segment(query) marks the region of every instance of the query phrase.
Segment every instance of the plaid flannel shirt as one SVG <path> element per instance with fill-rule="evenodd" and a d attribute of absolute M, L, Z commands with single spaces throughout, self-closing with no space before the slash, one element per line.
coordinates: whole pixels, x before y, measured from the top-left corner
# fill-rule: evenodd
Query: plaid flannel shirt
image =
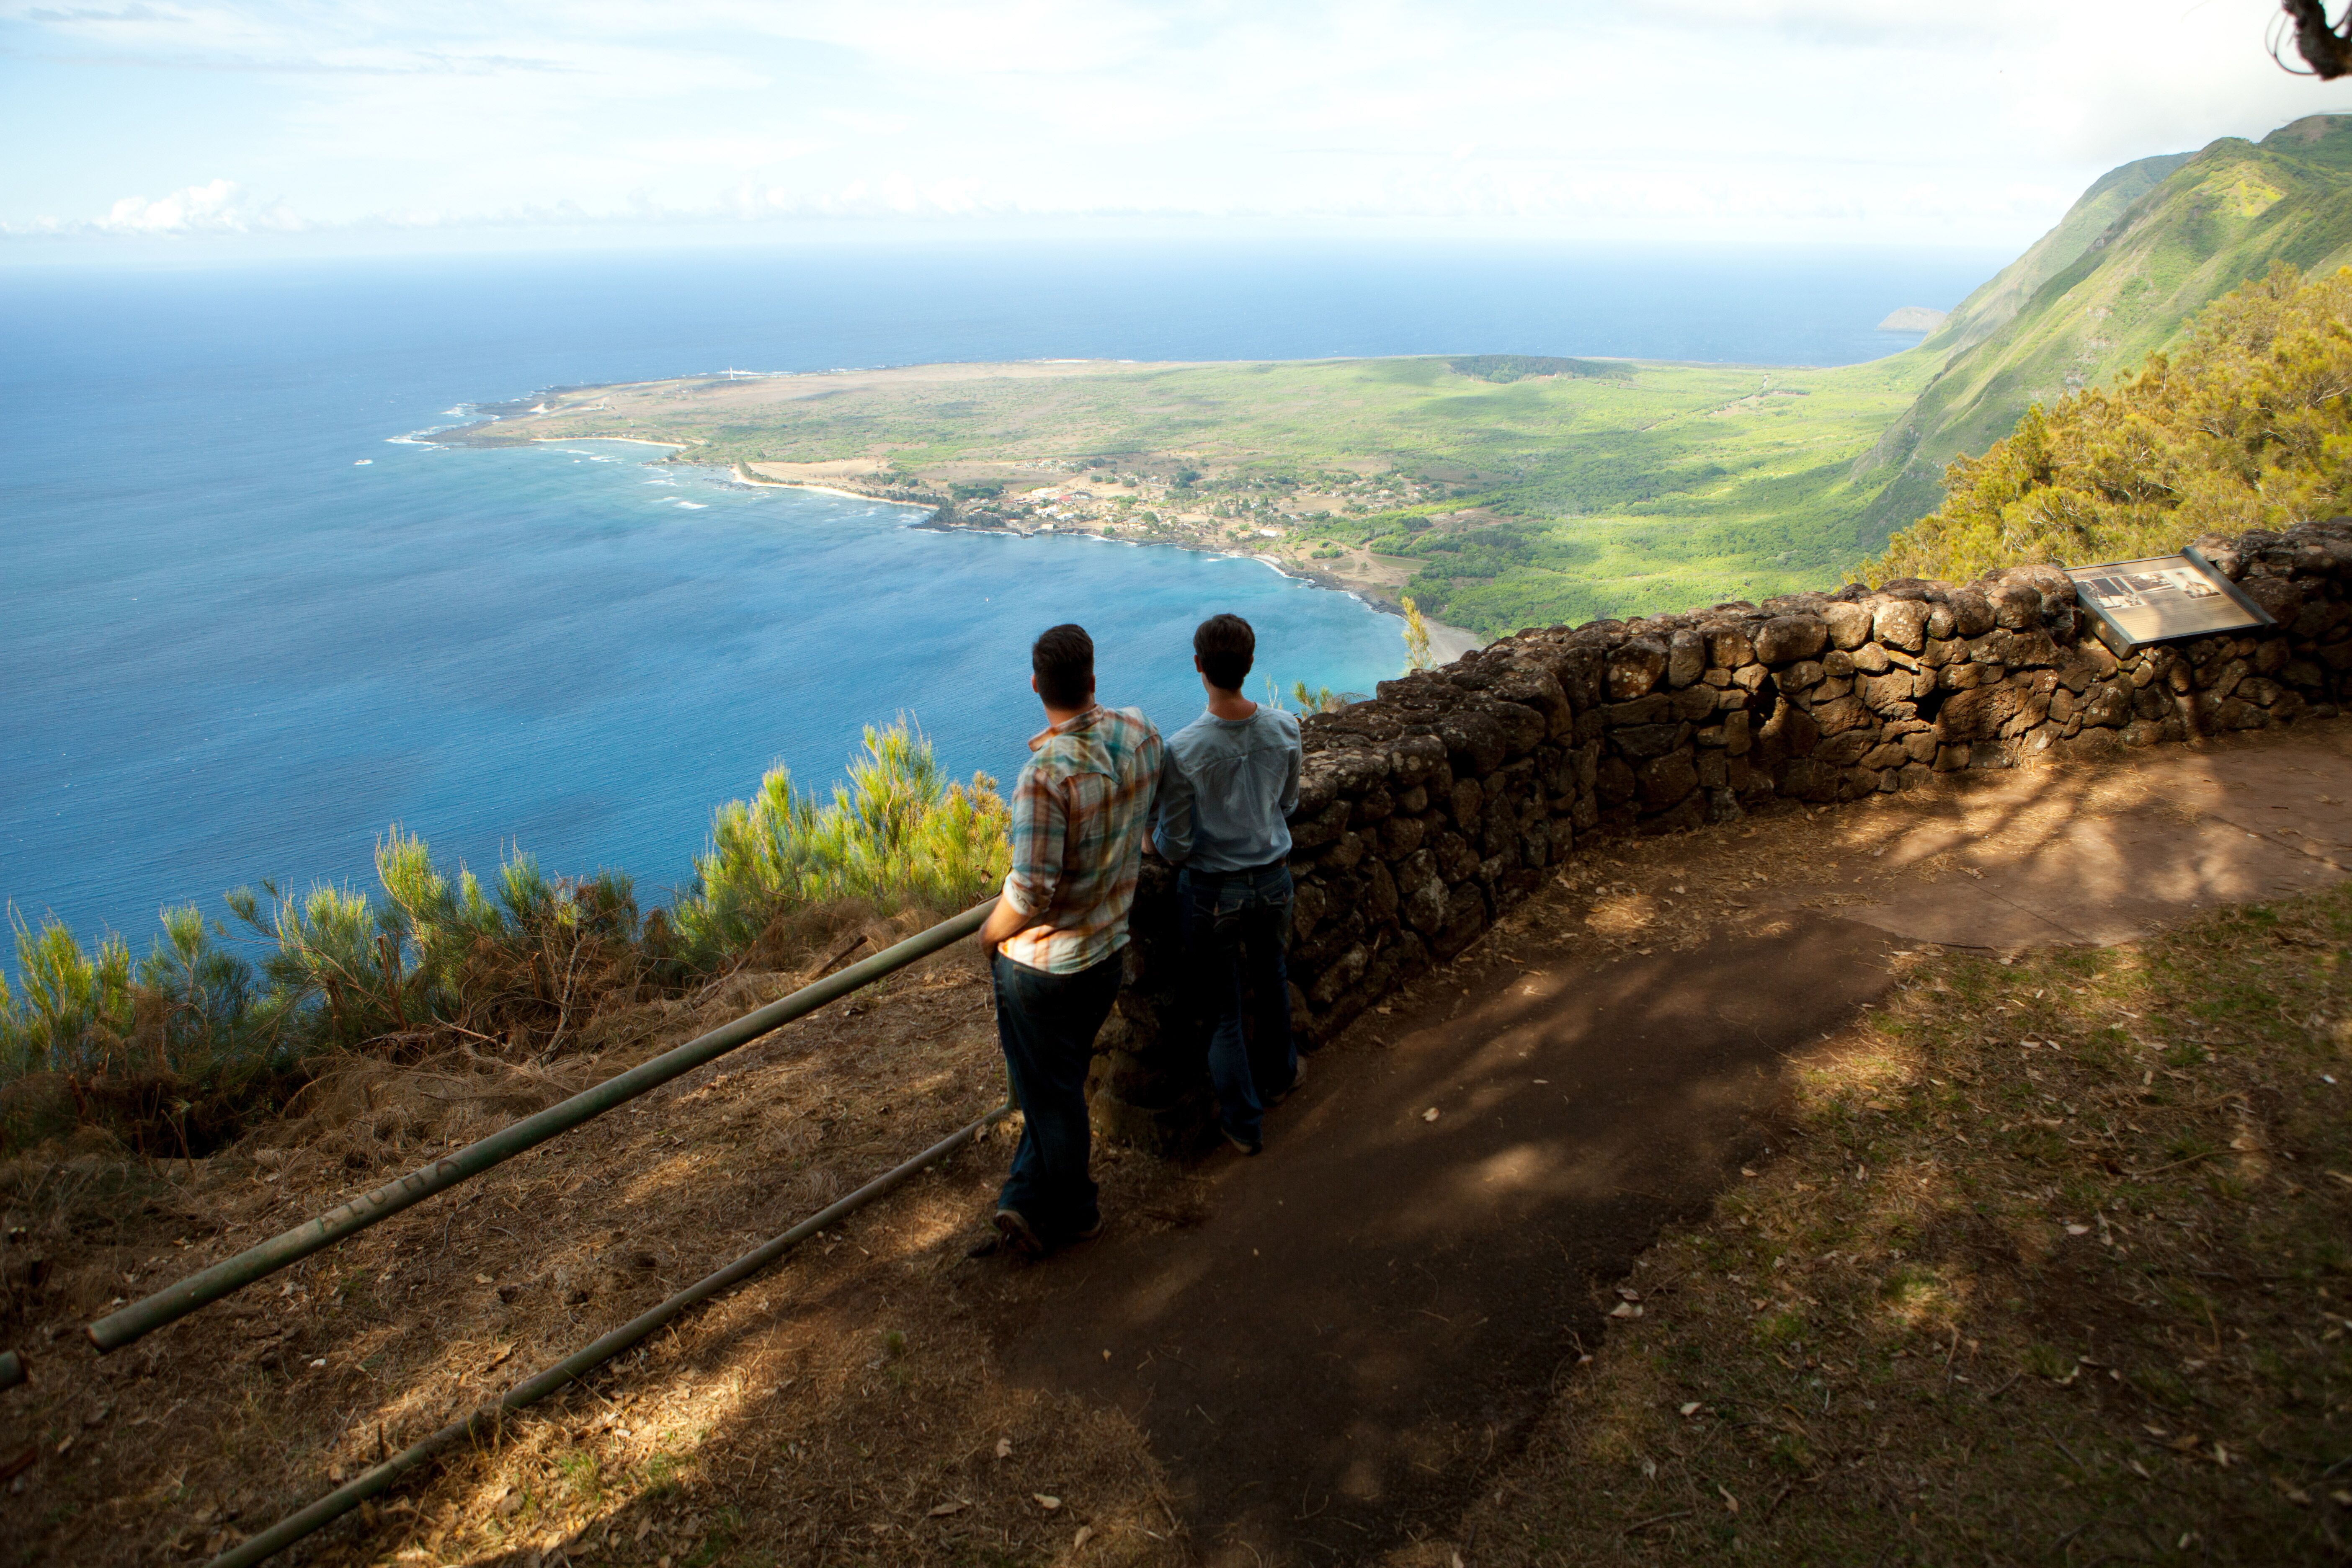
<path fill-rule="evenodd" d="M 1005 901 L 1017 912 L 1045 919 L 1004 942 L 1001 950 L 1007 958 L 1048 973 L 1073 973 L 1093 966 L 1124 947 L 1143 847 L 1163 761 L 1162 737 L 1139 710 L 1110 710 L 1097 704 L 1030 739 L 1032 757 L 1018 774 L 1011 803 L 1011 869 L 1003 887 Z"/>

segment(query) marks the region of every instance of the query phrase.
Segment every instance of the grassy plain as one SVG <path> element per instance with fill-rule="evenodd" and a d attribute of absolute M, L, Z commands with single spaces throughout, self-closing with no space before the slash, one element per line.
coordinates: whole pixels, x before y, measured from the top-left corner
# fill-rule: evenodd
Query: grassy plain
<path fill-rule="evenodd" d="M 2342 1109 L 2352 1035 L 2346 1019 L 2352 893 L 2343 889 L 2220 911 L 2113 950 L 2053 949 L 2004 957 L 1915 952 L 1899 997 L 1802 1075 L 1788 1147 L 1700 1221 L 1664 1236 L 1635 1271 L 1643 1317 L 1620 1325 L 1461 1530 L 1485 1563 L 1515 1565 L 1736 1561 L 1808 1563 L 2340 1563 L 2352 1539 L 2347 1220 L 2352 1210 L 2352 1141 Z M 1427 1551 L 1393 1559 L 1396 1568 L 1444 1563 Z"/>
<path fill-rule="evenodd" d="M 701 380 L 576 389 L 459 436 L 473 442 L 615 437 L 677 443 L 680 461 L 735 466 L 827 464 L 844 489 L 953 502 L 965 520 L 1021 523 L 1042 514 L 1070 527 L 1280 555 L 1373 593 L 1407 591 L 1438 619 L 1494 635 L 1528 625 L 1654 611 L 1832 584 L 1863 552 L 1854 526 L 1874 494 L 1850 472 L 1933 374 L 1937 363 L 1916 353 L 1832 370 L 1578 361 L 1578 373 L 1487 380 L 1442 358 L 1211 363 L 943 365 L 750 380 Z M 1025 498 L 1074 482 L 1088 491 L 1042 513 Z"/>

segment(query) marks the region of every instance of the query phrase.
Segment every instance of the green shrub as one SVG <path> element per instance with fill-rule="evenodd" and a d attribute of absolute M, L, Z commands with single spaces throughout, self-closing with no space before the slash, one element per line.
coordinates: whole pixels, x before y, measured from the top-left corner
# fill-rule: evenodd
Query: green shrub
<path fill-rule="evenodd" d="M 714 812 L 709 852 L 696 859 L 697 885 L 676 904 L 678 924 L 698 963 L 750 947 L 778 917 L 810 904 L 854 898 L 887 909 L 912 904 L 933 907 L 960 906 L 979 898 L 1009 869 L 1008 814 L 992 779 L 976 773 L 968 785 L 949 783 L 929 742 L 902 717 L 886 729 L 866 728 L 863 754 L 851 762 L 846 784 L 835 786 L 829 805 L 797 792 L 788 768 L 772 768 L 751 800 L 729 802 Z"/>
<path fill-rule="evenodd" d="M 2214 302 L 2199 319 L 2177 357 L 2153 354 L 2137 378 L 2030 407 L 2006 439 L 1948 466 L 1944 506 L 1891 539 L 1884 554 L 1856 569 L 1855 579 L 1878 584 L 1902 575 L 1968 580 L 1994 566 L 2042 562 L 2078 564 L 2171 552 L 2200 533 L 2279 528 L 2352 510 L 2352 268 L 2307 281 L 2282 262 L 2266 276 Z"/>
<path fill-rule="evenodd" d="M 131 1018 L 131 964 L 128 948 L 118 936 L 105 937 L 95 956 L 87 952 L 63 923 L 49 918 L 37 935 L 13 907 L 9 911 L 23 994 L 21 1002 L 0 974 L 0 1058 L 12 1077 L 32 1072 L 89 1070 L 90 1037 L 101 1029 L 111 1037 L 128 1032 Z"/>
<path fill-rule="evenodd" d="M 599 1005 L 676 982 L 683 973 L 668 951 L 666 922 L 641 921 L 629 879 L 609 871 L 581 879 L 547 878 L 531 857 L 517 854 L 501 863 L 493 902 L 472 872 L 459 866 L 454 880 L 436 867 L 425 842 L 394 826 L 375 849 L 382 899 L 320 884 L 299 900 L 265 882 L 268 908 L 253 889 L 235 889 L 226 901 L 255 937 L 269 945 L 261 967 L 268 984 L 252 1013 L 253 1025 L 276 1037 L 295 1037 L 307 1046 L 421 1045 L 447 1031 L 550 1051 Z"/>
<path fill-rule="evenodd" d="M 23 1144 L 95 1119 L 136 1143 L 185 1153 L 218 1142 L 303 1080 L 305 1058 L 332 1051 L 419 1056 L 460 1044 L 546 1056 L 564 1047 L 600 1010 L 677 992 L 698 972 L 719 968 L 749 950 L 782 915 L 845 900 L 877 907 L 961 907 L 982 896 L 1008 868 L 1007 810 L 989 777 L 949 784 L 926 740 L 904 720 L 865 734 L 865 747 L 827 804 L 797 794 L 785 769 L 771 772 L 754 799 L 719 807 L 695 887 L 678 898 L 674 914 L 641 915 L 629 878 L 607 870 L 584 879 L 550 878 L 529 855 L 509 857 L 488 884 L 463 865 L 446 872 L 423 840 L 394 825 L 375 847 L 379 894 L 320 883 L 297 896 L 268 881 L 226 895 L 248 957 L 230 948 L 232 928 L 189 905 L 164 910 L 151 953 L 134 966 L 126 942 L 110 933 L 91 951 L 54 918 L 36 931 L 12 910 L 17 979 L 0 974 L 0 1146 Z"/>
<path fill-rule="evenodd" d="M 1310 688 L 1303 681 L 1295 681 L 1290 695 L 1302 713 L 1324 713 L 1339 711 L 1354 700 L 1349 694 L 1338 693 L 1328 686 Z"/>

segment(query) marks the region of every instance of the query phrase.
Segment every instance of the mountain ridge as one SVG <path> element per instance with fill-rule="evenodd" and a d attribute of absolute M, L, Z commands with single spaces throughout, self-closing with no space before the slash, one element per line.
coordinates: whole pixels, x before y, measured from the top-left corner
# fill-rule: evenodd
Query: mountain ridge
<path fill-rule="evenodd" d="M 1857 543 L 1869 550 L 1941 503 L 1943 468 L 1956 456 L 1980 452 L 2008 434 L 2027 407 L 2137 369 L 2148 354 L 2171 348 L 2206 305 L 2283 259 L 2306 271 L 2352 260 L 2352 116 L 2314 114 L 2281 126 L 2258 142 L 2224 137 L 2192 153 L 2165 154 L 2121 164 L 2090 186 L 2057 226 L 1968 299 L 1913 353 L 1944 355 L 1944 363 L 1907 413 L 1855 467 L 1855 479 L 1884 485 L 1857 526 Z"/>

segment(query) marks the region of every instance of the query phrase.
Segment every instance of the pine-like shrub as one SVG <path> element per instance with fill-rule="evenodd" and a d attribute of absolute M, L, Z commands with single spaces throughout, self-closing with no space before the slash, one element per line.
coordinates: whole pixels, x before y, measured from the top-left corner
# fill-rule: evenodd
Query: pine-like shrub
<path fill-rule="evenodd" d="M 982 898 L 1009 869 L 1008 814 L 992 778 L 977 773 L 968 784 L 951 783 L 939 764 L 930 742 L 903 717 L 886 728 L 866 727 L 863 749 L 827 803 L 797 791 L 788 768 L 772 768 L 751 800 L 729 802 L 714 813 L 709 850 L 696 860 L 697 884 L 676 902 L 676 917 L 690 953 L 702 964 L 750 947 L 779 919 L 813 904 L 855 900 L 886 910 L 904 907 L 954 908 Z"/>
<path fill-rule="evenodd" d="M 1902 576 L 1969 580 L 1995 566 L 2038 563 L 2077 564 L 2172 552 L 2200 533 L 2280 528 L 2352 511 L 2352 268 L 2307 281 L 2281 263 L 2266 276 L 2214 302 L 2198 320 L 2177 356 L 2152 355 L 2137 377 L 2029 408 L 2011 435 L 1978 458 L 1962 458 L 1947 468 L 1947 499 L 1939 510 L 1890 538 L 1885 552 L 1856 569 L 1856 580 L 1876 584 Z"/>

